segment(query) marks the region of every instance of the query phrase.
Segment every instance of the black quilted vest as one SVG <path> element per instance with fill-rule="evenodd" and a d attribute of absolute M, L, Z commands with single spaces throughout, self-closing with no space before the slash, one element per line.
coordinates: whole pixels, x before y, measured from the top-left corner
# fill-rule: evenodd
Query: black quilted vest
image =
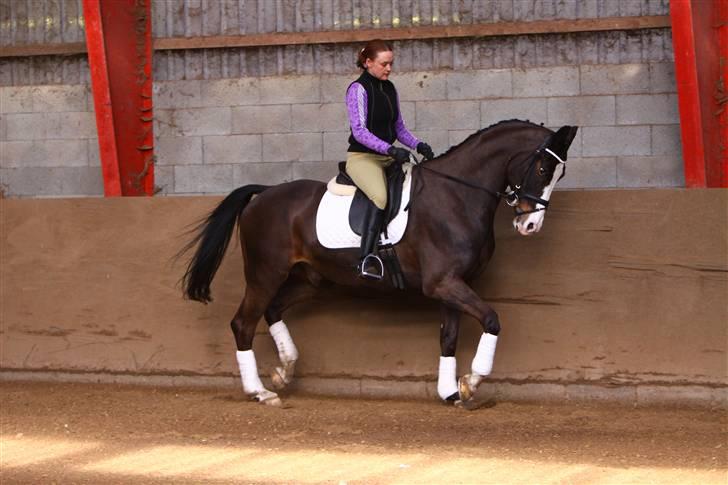
<path fill-rule="evenodd" d="M 396 141 L 395 123 L 399 115 L 396 90 L 393 83 L 387 80 L 383 81 L 378 79 L 371 75 L 365 70 L 361 76 L 355 81 L 363 86 L 367 94 L 367 113 L 366 128 L 377 137 L 390 144 Z M 348 152 L 355 152 L 378 153 L 358 142 L 351 133 L 349 140 Z"/>

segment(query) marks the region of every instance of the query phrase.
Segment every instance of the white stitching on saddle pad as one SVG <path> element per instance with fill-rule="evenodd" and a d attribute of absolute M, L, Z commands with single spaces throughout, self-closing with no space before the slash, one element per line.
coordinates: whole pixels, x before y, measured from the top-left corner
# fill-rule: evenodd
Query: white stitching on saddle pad
<path fill-rule="evenodd" d="M 332 249 L 349 248 L 358 248 L 360 244 L 360 237 L 351 230 L 348 217 L 350 208 L 353 200 L 353 196 L 343 196 L 335 195 L 327 190 L 321 200 L 316 214 L 316 231 L 318 239 L 322 246 Z M 388 232 L 389 238 L 382 238 L 381 244 L 395 244 L 401 240 L 406 229 L 409 213 L 402 210 L 409 204 L 411 185 L 411 164 L 405 164 L 406 177 L 403 188 L 399 212 L 388 226 Z"/>

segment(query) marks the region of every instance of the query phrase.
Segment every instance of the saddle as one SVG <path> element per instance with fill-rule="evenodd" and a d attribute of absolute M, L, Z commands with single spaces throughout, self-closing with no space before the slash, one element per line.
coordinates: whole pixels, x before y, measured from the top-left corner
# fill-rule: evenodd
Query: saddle
<path fill-rule="evenodd" d="M 339 195 L 354 195 L 348 217 L 350 226 L 354 233 L 361 236 L 363 231 L 364 215 L 368 205 L 373 203 L 355 184 L 351 178 L 346 172 L 346 162 L 342 161 L 338 163 L 339 173 L 333 181 L 337 185 L 346 187 L 342 193 L 341 187 L 332 189 L 330 181 L 329 190 Z M 383 229 L 384 235 L 388 238 L 387 226 L 397 215 L 401 205 L 403 185 L 406 176 L 401 163 L 394 162 L 385 169 L 385 175 L 387 182 L 387 203 L 385 210 Z"/>

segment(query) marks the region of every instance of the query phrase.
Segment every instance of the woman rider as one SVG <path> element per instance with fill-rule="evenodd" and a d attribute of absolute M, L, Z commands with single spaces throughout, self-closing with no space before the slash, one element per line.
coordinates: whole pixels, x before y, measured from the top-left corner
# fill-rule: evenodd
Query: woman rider
<path fill-rule="evenodd" d="M 409 151 L 392 145 L 396 140 L 416 151 L 427 159 L 433 158 L 434 154 L 430 146 L 420 141 L 407 130 L 401 115 L 397 93 L 393 83 L 388 80 L 393 64 L 393 52 L 390 44 L 382 40 L 372 40 L 359 52 L 356 65 L 363 71 L 360 77 L 347 88 L 346 101 L 351 132 L 347 154 L 346 170 L 353 181 L 368 197 L 372 202 L 365 214 L 361 243 L 361 257 L 358 271 L 361 277 L 379 279 L 384 275 L 381 261 L 374 253 L 381 231 L 387 199 L 386 179 L 384 169 L 394 161 L 402 163 L 409 161 Z"/>

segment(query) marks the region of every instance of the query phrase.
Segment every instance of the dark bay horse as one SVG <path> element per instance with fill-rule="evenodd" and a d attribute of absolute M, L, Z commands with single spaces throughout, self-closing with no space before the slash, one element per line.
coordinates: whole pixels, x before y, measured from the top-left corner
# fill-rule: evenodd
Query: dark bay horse
<path fill-rule="evenodd" d="M 468 282 L 485 268 L 495 248 L 493 221 L 501 197 L 515 209 L 514 227 L 522 236 L 539 232 L 555 184 L 564 174 L 568 149 L 578 128 L 566 125 L 556 132 L 526 121 L 510 120 L 498 123 L 475 133 L 443 155 L 414 167 L 408 226 L 403 238 L 395 247 L 407 286 L 441 303 L 442 315 L 438 392 L 442 400 L 468 402 L 484 377 L 490 374 L 500 325 L 497 313 L 471 289 Z M 238 224 L 247 286 L 245 295 L 231 323 L 244 392 L 253 399 L 268 404 L 281 404 L 277 394 L 265 388 L 259 378 L 252 343 L 258 320 L 264 316 L 277 347 L 282 366 L 275 369 L 271 377 L 277 389 L 291 382 L 298 352 L 282 319 L 287 308 L 311 297 L 323 282 L 352 286 L 397 290 L 386 280 L 376 282 L 358 278 L 354 269 L 358 260 L 358 249 L 326 249 L 317 240 L 315 221 L 318 204 L 327 188 L 323 182 L 299 180 L 274 186 L 249 185 L 238 188 L 226 197 L 200 225 L 196 236 L 182 251 L 197 247 L 182 280 L 186 298 L 206 303 L 211 301 L 210 286 L 237 223 Z M 470 373 L 456 380 L 455 355 L 461 313 L 469 314 L 481 323 L 483 331 Z"/>

